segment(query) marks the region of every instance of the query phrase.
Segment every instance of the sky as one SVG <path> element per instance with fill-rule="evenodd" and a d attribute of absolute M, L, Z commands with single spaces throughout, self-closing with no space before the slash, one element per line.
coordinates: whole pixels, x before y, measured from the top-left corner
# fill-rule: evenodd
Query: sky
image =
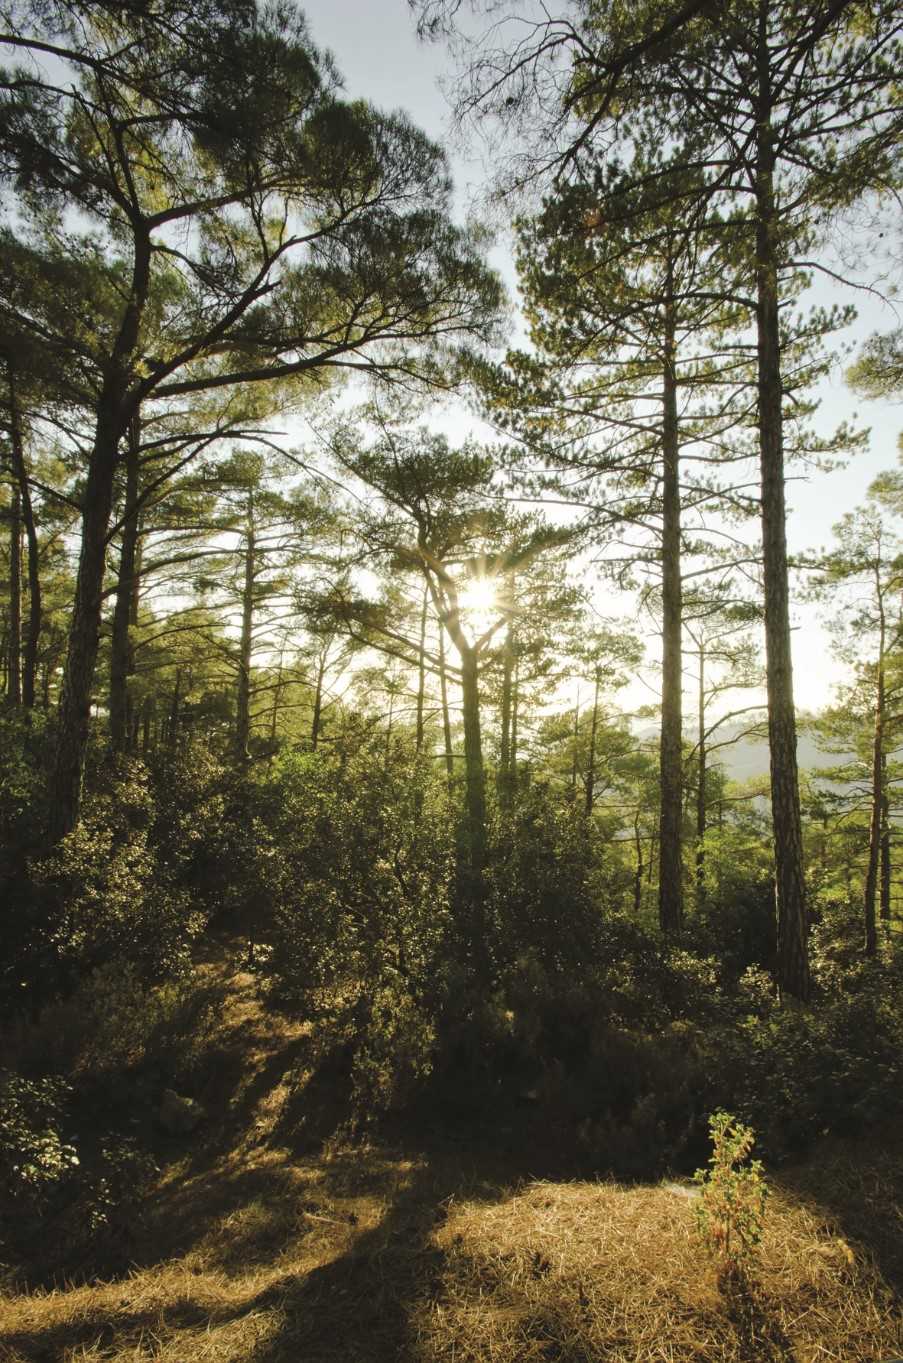
<path fill-rule="evenodd" d="M 449 103 L 439 84 L 454 77 L 454 63 L 445 45 L 419 42 L 407 0 L 300 0 L 314 43 L 332 52 L 350 98 L 363 96 L 385 109 L 402 109 L 425 131 L 439 141 L 448 142 L 451 128 Z M 843 514 L 862 503 L 875 474 L 897 465 L 897 438 L 903 426 L 903 407 L 897 402 L 863 402 L 853 397 L 842 376 L 850 355 L 846 355 L 816 393 L 821 403 L 815 420 L 819 429 L 828 433 L 845 419 L 870 428 L 869 445 L 840 470 L 806 476 L 805 470 L 793 469 L 788 487 L 788 542 L 791 552 L 819 549 L 830 542 L 832 526 Z M 822 608 L 795 602 L 793 610 L 795 688 L 799 707 L 813 711 L 831 701 L 833 686 L 845 676 L 844 668 L 831 657 L 828 638 L 818 622 Z M 889 330 L 899 322 L 895 309 L 869 294 L 819 284 L 814 302 L 855 303 L 860 317 L 840 338 L 855 349 L 873 330 Z M 487 146 L 455 147 L 451 159 L 456 189 L 456 214 L 464 217 L 486 180 Z M 501 234 L 490 257 L 513 294 L 517 283 L 509 244 Z M 879 267 L 877 250 L 865 239 L 858 248 L 867 265 L 873 254 L 876 273 Z"/>

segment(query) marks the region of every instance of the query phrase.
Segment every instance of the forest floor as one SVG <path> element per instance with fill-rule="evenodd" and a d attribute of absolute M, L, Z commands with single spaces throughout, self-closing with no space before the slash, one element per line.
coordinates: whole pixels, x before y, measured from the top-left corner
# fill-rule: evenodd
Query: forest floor
<path fill-rule="evenodd" d="M 472 1130 L 468 1142 L 442 1133 L 404 1145 L 350 1146 L 322 1139 L 330 1088 L 305 1070 L 308 1030 L 264 1011 L 235 943 L 223 943 L 198 965 L 199 983 L 215 1002 L 218 1018 L 196 1095 L 209 1117 L 193 1136 L 158 1138 L 159 1177 L 129 1243 L 129 1271 L 103 1280 L 30 1290 L 22 1282 L 0 1294 L 0 1360 L 5 1363 L 391 1363 L 646 1363 L 869 1363 L 903 1356 L 903 1128 L 885 1129 L 863 1142 L 826 1141 L 805 1164 L 772 1172 L 765 1237 L 748 1281 L 722 1286 L 694 1231 L 691 1190 L 679 1184 L 635 1185 L 553 1179 L 487 1137 L 485 1150 Z"/>

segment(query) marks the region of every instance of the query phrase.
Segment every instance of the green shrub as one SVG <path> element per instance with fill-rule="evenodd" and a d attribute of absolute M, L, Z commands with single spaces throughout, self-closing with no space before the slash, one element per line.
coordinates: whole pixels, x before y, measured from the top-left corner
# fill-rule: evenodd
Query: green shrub
<path fill-rule="evenodd" d="M 755 1140 L 753 1131 L 727 1112 L 719 1109 L 709 1118 L 709 1130 L 713 1146 L 708 1169 L 698 1169 L 694 1176 L 702 1194 L 695 1209 L 697 1230 L 707 1248 L 718 1257 L 720 1277 L 736 1277 L 760 1242 L 768 1193 L 761 1161 L 749 1159 Z"/>
<path fill-rule="evenodd" d="M 71 1177 L 79 1162 L 76 1148 L 64 1135 L 66 1108 L 72 1094 L 72 1087 L 60 1077 L 28 1079 L 10 1072 L 0 1072 L 0 1183 L 5 1201 L 21 1208 L 28 1215 L 41 1210 Z"/>

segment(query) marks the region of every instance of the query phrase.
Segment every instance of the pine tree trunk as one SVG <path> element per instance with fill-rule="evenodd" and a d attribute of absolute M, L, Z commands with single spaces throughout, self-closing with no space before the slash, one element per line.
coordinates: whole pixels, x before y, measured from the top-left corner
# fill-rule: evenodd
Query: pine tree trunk
<path fill-rule="evenodd" d="M 778 279 L 777 216 L 774 197 L 774 154 L 767 26 L 768 0 L 759 0 L 756 215 L 757 340 L 765 626 L 773 836 L 775 855 L 777 927 L 777 974 L 780 990 L 802 1000 L 809 998 L 809 976 L 801 818 L 797 764 L 797 742 L 792 671 L 786 531 Z"/>
<path fill-rule="evenodd" d="M 322 711 L 323 691 L 329 646 L 327 642 L 322 648 L 318 657 L 310 740 L 312 751 L 316 751 L 319 741 L 320 731 L 322 723 Z"/>
<path fill-rule="evenodd" d="M 705 839 L 707 828 L 706 791 L 707 760 L 705 722 L 705 644 L 700 640 L 699 647 L 698 732 L 698 772 L 696 818 L 696 903 L 698 912 L 703 910 L 705 903 Z"/>
<path fill-rule="evenodd" d="M 254 595 L 257 568 L 253 493 L 248 493 L 245 539 L 244 579 L 242 597 L 242 622 L 239 646 L 239 660 L 236 701 L 235 748 L 237 758 L 241 763 L 249 759 L 251 670 L 253 641 Z"/>
<path fill-rule="evenodd" d="M 636 862 L 634 880 L 634 911 L 635 917 L 639 918 L 642 902 L 642 883 L 644 871 L 642 848 L 642 839 L 640 831 L 640 811 L 635 816 L 634 824 L 635 854 Z"/>
<path fill-rule="evenodd" d="M 181 668 L 177 668 L 172 693 L 165 740 L 170 750 L 175 750 L 178 742 L 181 720 L 181 703 L 182 699 L 181 690 L 182 673 Z"/>
<path fill-rule="evenodd" d="M 500 756 L 497 786 L 500 809 L 506 810 L 511 806 L 511 743 L 512 697 L 514 666 L 514 653 L 512 627 L 508 625 L 503 653 L 503 669 L 501 699 L 501 715 Z"/>
<path fill-rule="evenodd" d="M 85 759 L 89 740 L 91 699 L 96 666 L 102 611 L 104 572 L 119 442 L 131 416 L 127 404 L 130 362 L 137 343 L 149 285 L 151 249 L 147 228 L 135 226 L 134 255 L 131 288 L 99 397 L 95 433 L 83 496 L 81 547 L 73 608 L 70 620 L 67 656 L 60 698 L 59 721 L 48 811 L 48 838 L 54 844 L 74 828 L 79 820 Z"/>
<path fill-rule="evenodd" d="M 450 716 L 448 698 L 444 638 L 444 630 L 440 624 L 439 635 L 439 668 L 445 763 L 448 786 L 450 793 L 453 787 L 454 775 L 454 761 L 452 745 Z"/>
<path fill-rule="evenodd" d="M 597 666 L 595 672 L 593 710 L 592 708 L 588 761 L 585 794 L 585 814 L 587 818 L 591 817 L 593 810 L 595 795 L 596 757 L 600 681 L 600 670 Z"/>
<path fill-rule="evenodd" d="M 485 776 L 483 762 L 479 704 L 477 655 L 473 649 L 459 642 L 457 646 L 461 655 L 462 712 L 463 718 L 465 771 L 465 794 L 468 854 L 474 880 L 481 879 L 485 864 L 486 840 L 486 813 Z"/>
<path fill-rule="evenodd" d="M 425 585 L 424 590 L 421 613 L 418 658 L 418 683 L 416 713 L 415 748 L 417 755 L 421 753 L 424 743 L 424 715 L 426 672 L 426 659 L 425 655 L 429 594 L 429 588 Z"/>
<path fill-rule="evenodd" d="M 889 935 L 891 924 L 891 880 L 892 874 L 890 828 L 890 805 L 887 787 L 886 758 L 885 754 L 882 772 L 881 826 L 881 876 L 880 899 L 880 919 L 885 933 Z"/>
<path fill-rule="evenodd" d="M 51 790 L 48 833 L 51 842 L 56 842 L 73 829 L 79 820 L 85 757 L 89 739 L 91 699 L 99 642 L 108 530 L 112 506 L 114 478 L 117 456 L 117 431 L 113 415 L 104 413 L 93 449 L 84 491 L 81 548 L 64 675 L 59 702 L 59 723 Z"/>
<path fill-rule="evenodd" d="M 872 787 L 868 857 L 864 891 L 864 945 L 866 955 L 874 955 L 877 950 L 876 906 L 882 839 L 882 803 L 884 792 L 884 775 L 885 671 L 886 626 L 879 571 L 875 570 L 879 616 L 879 643 L 875 697 L 875 708 L 871 782 Z"/>
<path fill-rule="evenodd" d="M 9 518 L 9 617 L 7 639 L 7 660 L 6 697 L 9 704 L 18 708 L 22 702 L 21 599 L 21 558 L 22 534 L 21 497 L 17 484 L 12 490 Z"/>
<path fill-rule="evenodd" d="M 19 492 L 22 519 L 25 531 L 27 551 L 27 572 L 29 611 L 22 665 L 21 699 L 24 709 L 30 710 L 34 708 L 39 645 L 42 622 L 42 600 L 40 578 L 38 539 L 25 459 L 23 432 L 13 364 L 7 361 L 10 404 L 10 441 L 13 470 Z"/>
<path fill-rule="evenodd" d="M 680 504 L 676 358 L 672 303 L 669 296 L 666 304 L 663 401 L 662 583 L 663 635 L 662 676 L 662 708 L 660 758 L 659 922 L 661 931 L 672 935 L 679 932 L 683 923 L 682 858 L 682 609 Z"/>
<path fill-rule="evenodd" d="M 111 746 L 114 753 L 123 753 L 129 747 L 132 724 L 129 699 L 128 681 L 134 670 L 133 644 L 130 631 L 137 586 L 136 582 L 140 521 L 137 505 L 139 485 L 140 423 L 137 417 L 129 425 L 126 460 L 126 482 L 119 568 L 111 631 L 109 707 L 109 723 Z"/>

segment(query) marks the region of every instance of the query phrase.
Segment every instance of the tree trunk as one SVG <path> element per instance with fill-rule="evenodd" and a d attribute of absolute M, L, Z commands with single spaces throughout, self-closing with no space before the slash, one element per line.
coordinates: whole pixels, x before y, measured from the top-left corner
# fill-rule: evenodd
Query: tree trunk
<path fill-rule="evenodd" d="M 421 613 L 418 659 L 418 683 L 416 713 L 415 748 L 418 755 L 422 752 L 424 742 L 424 715 L 426 672 L 426 661 L 425 656 L 429 593 L 428 585 L 425 585 Z"/>
<path fill-rule="evenodd" d="M 135 225 L 134 254 L 131 288 L 97 404 L 97 420 L 83 496 L 81 547 L 74 602 L 70 622 L 66 663 L 60 698 L 58 730 L 49 802 L 48 837 L 53 844 L 73 829 L 79 820 L 85 759 L 89 739 L 91 698 L 100 634 L 105 563 L 119 441 L 133 415 L 128 406 L 129 367 L 137 342 L 149 285 L 151 248 L 145 225 Z"/>
<path fill-rule="evenodd" d="M 644 871 L 642 848 L 642 839 L 640 831 L 640 811 L 638 810 L 635 816 L 634 825 L 634 830 L 636 865 L 634 879 L 634 911 L 635 917 L 639 918 L 642 902 L 642 883 Z"/>
<path fill-rule="evenodd" d="M 509 623 L 506 635 L 503 656 L 503 670 L 501 700 L 501 725 L 499 770 L 497 784 L 499 803 L 502 810 L 510 809 L 511 802 L 511 737 L 512 715 L 512 691 L 515 660 L 512 627 Z"/>
<path fill-rule="evenodd" d="M 235 750 L 238 762 L 246 762 L 249 756 L 251 673 L 253 638 L 254 594 L 257 568 L 253 493 L 248 493 L 245 540 L 245 567 L 242 597 L 242 622 L 239 649 L 239 660 L 236 702 Z"/>
<path fill-rule="evenodd" d="M 140 520 L 136 505 L 139 489 L 140 421 L 136 416 L 129 425 L 126 460 L 126 481 L 120 559 L 111 635 L 109 710 L 109 722 L 111 746 L 114 753 L 123 753 L 129 746 L 132 724 L 128 682 L 134 671 L 134 650 L 131 628 L 137 589 L 137 569 Z"/>
<path fill-rule="evenodd" d="M 448 701 L 444 638 L 444 631 L 440 622 L 439 637 L 439 667 L 441 702 L 443 725 L 444 751 L 446 771 L 449 793 L 452 789 L 454 778 L 454 761 L 452 745 L 450 715 Z"/>
<path fill-rule="evenodd" d="M 39 644 L 42 622 L 42 600 L 40 580 L 38 539 L 25 458 L 23 433 L 13 366 L 8 360 L 8 375 L 10 406 L 10 440 L 13 469 L 19 492 L 22 519 L 26 535 L 29 612 L 22 666 L 22 680 L 21 695 L 23 707 L 28 711 L 34 708 Z"/>
<path fill-rule="evenodd" d="M 887 787 L 886 764 L 886 755 L 885 753 L 882 772 L 881 827 L 881 876 L 880 899 L 880 918 L 885 934 L 889 934 L 891 923 L 891 878 L 892 874 L 891 855 L 889 797 Z"/>
<path fill-rule="evenodd" d="M 84 492 L 81 547 L 64 674 L 59 703 L 59 724 L 51 791 L 48 832 L 51 843 L 59 840 L 75 827 L 80 814 L 84 765 L 89 736 L 91 699 L 99 641 L 108 526 L 110 522 L 117 451 L 117 434 L 113 416 L 105 414 L 93 449 Z"/>
<path fill-rule="evenodd" d="M 882 838 L 882 803 L 884 792 L 884 780 L 885 667 L 886 625 L 879 570 L 875 570 L 879 618 L 879 643 L 877 667 L 872 765 L 870 828 L 867 867 L 864 891 L 864 945 L 867 956 L 877 954 L 877 940 L 876 905 Z"/>
<path fill-rule="evenodd" d="M 181 685 L 182 675 L 181 668 L 177 668 L 175 676 L 167 726 L 166 742 L 171 750 L 175 749 L 178 741 L 181 716 Z"/>
<path fill-rule="evenodd" d="M 572 738 L 572 757 L 570 781 L 570 799 L 575 802 L 578 777 L 578 751 L 580 704 L 580 697 L 578 689 L 574 712 L 574 724 Z"/>
<path fill-rule="evenodd" d="M 768 0 L 759 0 L 756 198 L 756 248 L 758 403 L 760 442 L 765 627 L 773 834 L 775 855 L 777 928 L 777 977 L 780 990 L 802 1000 L 809 998 L 809 975 L 801 817 L 797 765 L 797 741 L 793 689 L 786 534 L 778 280 L 777 216 L 774 198 L 774 154 L 767 24 Z"/>
<path fill-rule="evenodd" d="M 9 619 L 7 639 L 7 660 L 6 697 L 9 704 L 18 708 L 22 702 L 21 601 L 21 561 L 22 531 L 21 498 L 19 488 L 17 484 L 13 488 L 9 516 Z"/>
<path fill-rule="evenodd" d="M 594 804 L 595 793 L 596 759 L 600 681 L 600 670 L 597 666 L 595 671 L 594 688 L 594 696 L 591 720 L 590 737 L 585 795 L 585 814 L 587 818 L 591 817 Z"/>
<path fill-rule="evenodd" d="M 706 792 L 706 767 L 707 761 L 705 719 L 705 644 L 700 636 L 698 656 L 699 663 L 698 696 L 698 774 L 696 816 L 696 901 L 697 911 L 701 912 L 705 904 L 705 839 L 707 827 Z"/>
<path fill-rule="evenodd" d="M 461 654 L 461 674 L 465 769 L 466 838 L 471 869 L 475 881 L 481 880 L 485 865 L 486 831 L 485 775 L 483 763 L 479 703 L 477 653 L 459 641 L 457 645 Z"/>
<path fill-rule="evenodd" d="M 666 303 L 663 385 L 662 598 L 663 617 L 662 706 L 660 761 L 659 919 L 661 932 L 672 935 L 680 931 L 683 922 L 682 859 L 682 620 L 681 545 L 676 355 L 672 301 L 669 295 Z"/>

